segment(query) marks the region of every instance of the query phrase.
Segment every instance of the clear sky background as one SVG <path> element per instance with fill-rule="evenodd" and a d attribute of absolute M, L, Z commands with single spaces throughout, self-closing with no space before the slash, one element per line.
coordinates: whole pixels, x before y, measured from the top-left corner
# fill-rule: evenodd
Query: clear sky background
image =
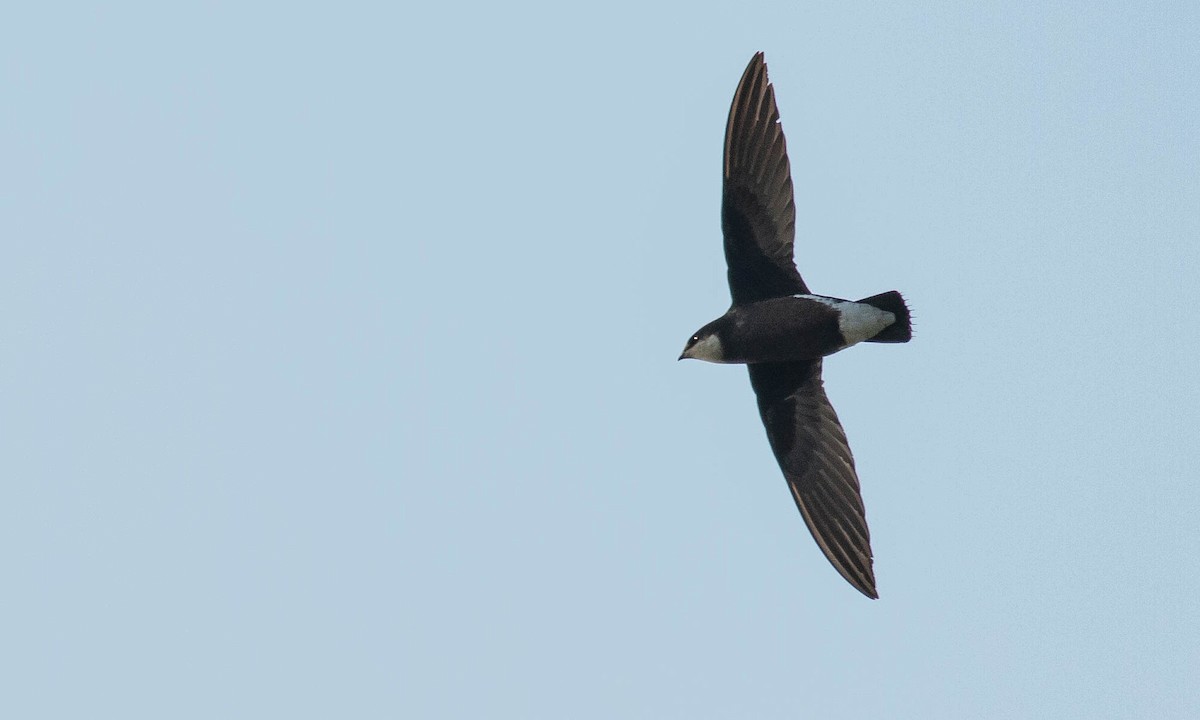
<path fill-rule="evenodd" d="M 0 683 L 0 716 L 14 718 L 1200 718 L 1200 379 L 1200 4 L 1176 3 L 605 3 L 586 6 L 520 3 L 216 3 L 14 4 L 0 18 Z M 836 575 L 809 537 L 766 443 L 744 368 L 675 361 L 687 336 L 728 306 L 719 224 L 721 140 L 729 101 L 746 61 L 765 50 L 790 147 L 797 198 L 797 263 L 815 292 L 853 298 L 900 288 L 918 319 L 912 344 L 859 346 L 826 362 L 826 384 L 856 454 L 872 532 L 881 600 L 867 601 Z"/>

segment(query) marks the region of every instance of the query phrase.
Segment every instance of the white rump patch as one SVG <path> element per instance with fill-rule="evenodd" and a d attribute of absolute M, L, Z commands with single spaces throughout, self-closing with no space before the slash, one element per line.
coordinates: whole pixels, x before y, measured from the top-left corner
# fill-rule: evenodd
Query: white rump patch
<path fill-rule="evenodd" d="M 839 330 L 845 341 L 845 347 L 851 346 L 874 336 L 887 327 L 894 323 L 896 319 L 894 314 L 867 304 L 841 300 L 823 296 L 801 294 L 793 297 L 819 302 L 835 309 L 839 314 Z"/>

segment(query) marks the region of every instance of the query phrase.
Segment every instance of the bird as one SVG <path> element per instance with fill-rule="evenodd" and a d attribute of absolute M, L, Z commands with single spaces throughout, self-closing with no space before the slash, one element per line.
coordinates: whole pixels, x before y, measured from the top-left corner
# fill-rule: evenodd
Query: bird
<path fill-rule="evenodd" d="M 698 329 L 687 341 L 680 358 L 746 365 L 768 441 L 809 532 L 830 563 L 851 585 L 868 598 L 878 599 L 869 532 L 856 469 L 843 427 L 825 392 L 822 376 L 823 358 L 862 342 L 907 343 L 913 335 L 908 304 L 899 292 L 891 291 L 854 301 L 811 293 L 794 262 L 795 206 L 789 159 L 773 87 L 769 80 L 763 52 L 753 55 L 736 88 L 726 124 L 723 153 L 722 230 L 732 305 L 722 316 Z"/>

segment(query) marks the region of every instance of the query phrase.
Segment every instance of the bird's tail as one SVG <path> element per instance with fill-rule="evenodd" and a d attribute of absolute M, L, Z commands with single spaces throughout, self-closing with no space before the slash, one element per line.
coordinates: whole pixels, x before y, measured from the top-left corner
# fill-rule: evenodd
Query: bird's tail
<path fill-rule="evenodd" d="M 891 313 L 895 316 L 896 320 L 871 338 L 866 342 L 891 343 L 904 343 L 910 341 L 912 334 L 910 312 L 901 294 L 896 291 L 890 291 L 856 301 Z"/>

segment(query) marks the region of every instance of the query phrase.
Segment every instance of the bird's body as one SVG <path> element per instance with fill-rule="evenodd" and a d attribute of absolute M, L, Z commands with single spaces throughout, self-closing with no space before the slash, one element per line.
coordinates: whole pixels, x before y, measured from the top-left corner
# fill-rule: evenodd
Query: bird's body
<path fill-rule="evenodd" d="M 903 340 L 876 339 L 887 329 L 896 326 L 897 315 L 904 313 L 902 302 L 884 305 L 883 301 L 875 300 L 881 307 L 864 300 L 856 302 L 808 294 L 798 294 L 732 307 L 720 318 L 701 328 L 696 337 L 714 339 L 707 344 L 685 350 L 685 357 L 720 363 L 751 363 L 812 361 L 847 348 L 862 341 L 881 342 L 898 342 Z M 899 298 L 898 294 L 892 293 L 886 299 Z"/>
<path fill-rule="evenodd" d="M 693 358 L 718 363 L 746 363 L 770 444 L 810 532 L 834 567 L 867 597 L 877 598 L 869 534 L 854 464 L 842 427 L 824 391 L 821 373 L 823 358 L 860 342 L 907 342 L 911 337 L 910 313 L 902 297 L 895 290 L 854 302 L 810 293 L 793 260 L 795 210 L 786 145 L 762 53 L 751 59 L 735 93 L 725 135 L 722 222 L 732 306 L 724 315 L 701 328 L 688 342 L 680 359 Z"/>

